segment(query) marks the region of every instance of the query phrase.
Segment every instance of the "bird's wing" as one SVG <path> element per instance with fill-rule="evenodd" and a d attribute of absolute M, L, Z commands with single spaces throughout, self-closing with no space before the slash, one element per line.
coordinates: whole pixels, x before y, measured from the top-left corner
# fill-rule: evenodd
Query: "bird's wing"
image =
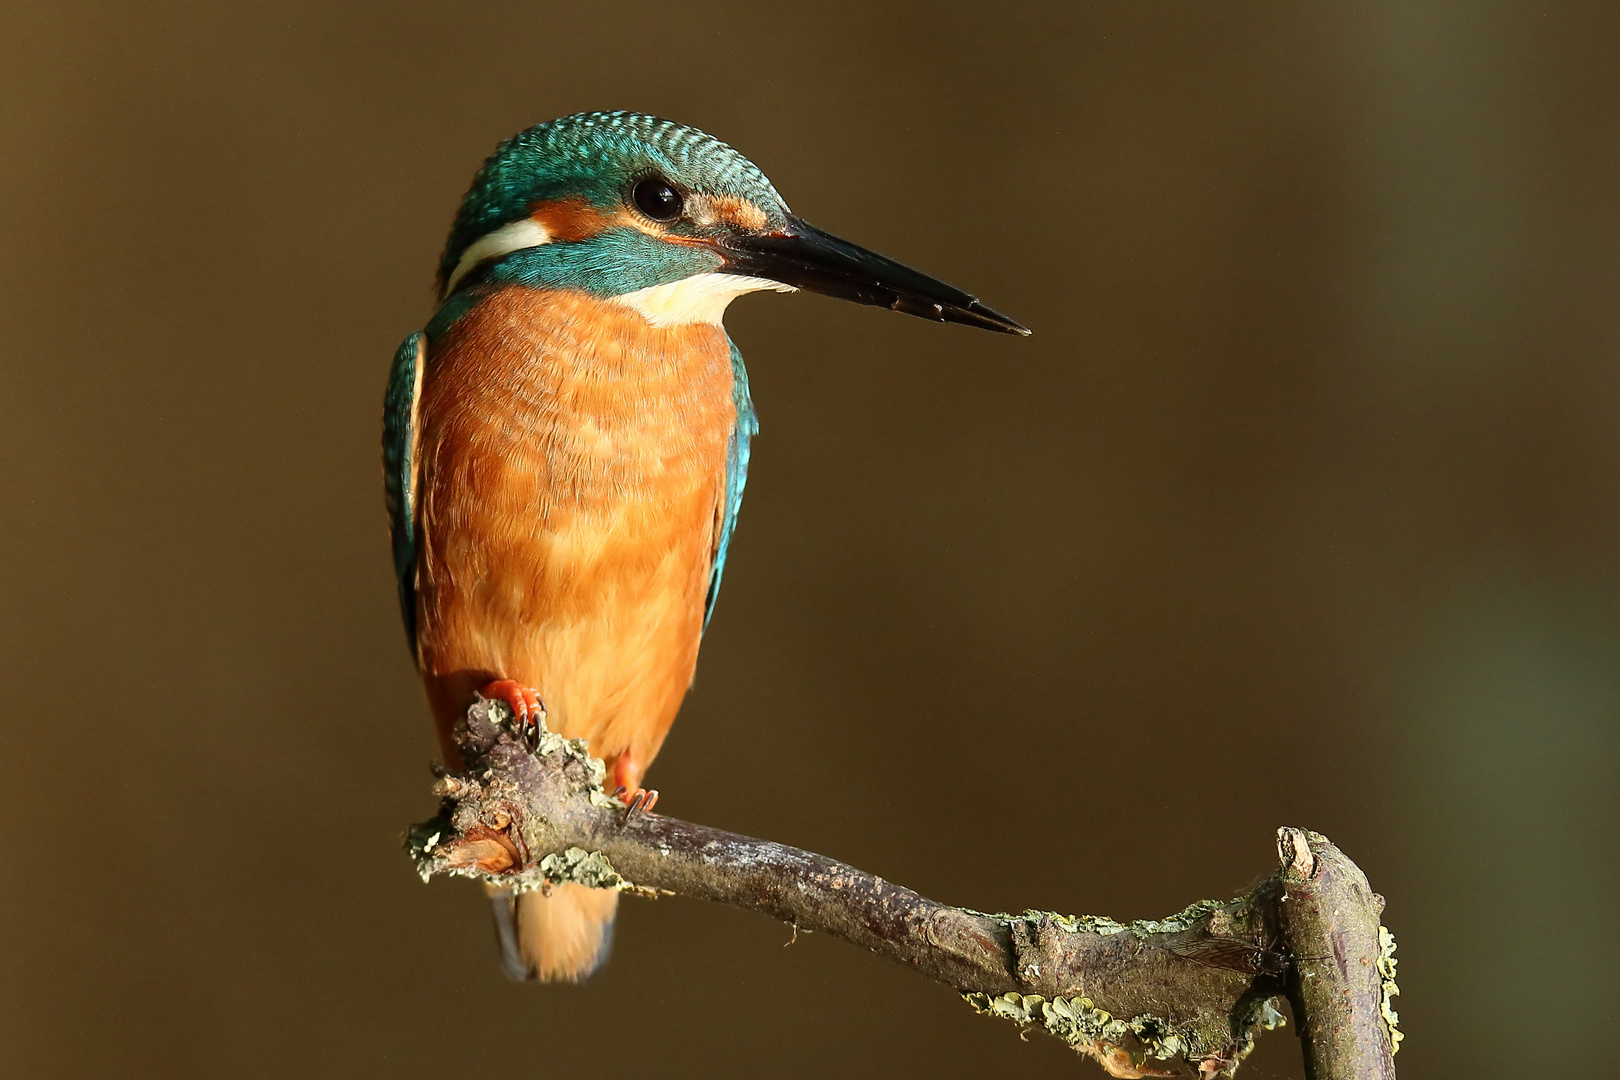
<path fill-rule="evenodd" d="M 719 508 L 719 519 L 711 560 L 711 573 L 706 602 L 705 630 L 713 613 L 723 575 L 727 553 L 739 512 L 746 483 L 751 439 L 758 431 L 758 423 L 749 391 L 746 369 L 740 352 L 728 337 L 734 374 L 733 395 L 737 421 L 728 444 L 727 464 L 723 502 Z"/>
<path fill-rule="evenodd" d="M 426 335 L 420 331 L 408 336 L 395 354 L 385 395 L 383 423 L 383 456 L 385 492 L 401 611 L 411 651 L 415 656 L 416 575 L 417 545 L 416 512 L 416 467 L 417 413 L 426 354 Z"/>

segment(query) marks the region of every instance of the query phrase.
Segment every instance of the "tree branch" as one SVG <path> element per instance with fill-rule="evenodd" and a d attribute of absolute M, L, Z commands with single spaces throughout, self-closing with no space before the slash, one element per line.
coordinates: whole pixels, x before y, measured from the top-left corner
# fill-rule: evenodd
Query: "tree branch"
<path fill-rule="evenodd" d="M 1399 1040 L 1388 998 L 1394 991 L 1393 939 L 1377 922 L 1383 905 L 1359 870 L 1321 835 L 1295 829 L 1278 830 L 1282 869 L 1249 894 L 1230 901 L 1200 901 L 1165 919 L 1121 924 L 1110 919 L 1035 911 L 1000 915 L 948 906 L 824 856 L 655 814 L 630 813 L 602 790 L 603 768 L 582 743 L 541 730 L 533 750 L 509 730 L 506 705 L 480 701 L 455 732 L 467 770 L 439 775 L 440 814 L 411 831 L 407 845 L 425 881 L 434 874 L 465 876 L 517 890 L 542 889 L 564 881 L 641 893 L 698 897 L 762 912 L 800 929 L 830 934 L 888 957 L 958 991 L 977 1010 L 1043 1029 L 1097 1060 L 1115 1077 L 1231 1074 L 1252 1046 L 1258 1031 L 1284 1023 L 1275 1002 L 1286 993 L 1302 1029 L 1311 1080 L 1382 1080 L 1395 1075 L 1390 1059 Z"/>
<path fill-rule="evenodd" d="M 1385 899 L 1372 891 L 1363 872 L 1324 838 L 1300 829 L 1282 829 L 1278 836 L 1281 894 L 1277 905 L 1291 960 L 1287 992 L 1301 1030 L 1307 1075 L 1315 1080 L 1349 1077 L 1388 1080 L 1395 1079 L 1393 1056 L 1402 1037 L 1390 999 L 1397 994 L 1393 935 L 1379 923 Z"/>

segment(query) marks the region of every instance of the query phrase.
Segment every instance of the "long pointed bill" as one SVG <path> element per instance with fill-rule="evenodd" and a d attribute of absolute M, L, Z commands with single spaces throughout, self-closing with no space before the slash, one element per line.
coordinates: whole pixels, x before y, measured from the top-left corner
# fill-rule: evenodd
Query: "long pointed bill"
<path fill-rule="evenodd" d="M 891 309 L 935 321 L 960 323 L 1006 333 L 1030 335 L 1029 329 L 981 304 L 974 296 L 877 254 L 833 236 L 797 218 L 789 216 L 786 230 L 767 235 L 747 234 L 729 237 L 719 244 L 726 272 L 769 279 L 797 288 Z"/>

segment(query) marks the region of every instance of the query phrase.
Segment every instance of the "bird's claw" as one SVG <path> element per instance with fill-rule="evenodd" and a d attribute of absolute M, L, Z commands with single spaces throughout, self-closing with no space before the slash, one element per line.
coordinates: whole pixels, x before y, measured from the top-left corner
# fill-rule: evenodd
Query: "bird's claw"
<path fill-rule="evenodd" d="M 655 789 L 636 788 L 633 792 L 626 785 L 622 785 L 614 791 L 614 797 L 625 803 L 627 808 L 620 824 L 621 828 L 628 824 L 632 817 L 639 811 L 643 813 L 651 813 L 659 798 L 659 792 Z"/>
<path fill-rule="evenodd" d="M 487 684 L 480 693 L 483 698 L 500 701 L 508 705 L 512 712 L 511 728 L 522 744 L 531 754 L 538 751 L 542 726 L 546 716 L 546 708 L 536 689 L 520 684 L 514 680 L 502 679 Z"/>

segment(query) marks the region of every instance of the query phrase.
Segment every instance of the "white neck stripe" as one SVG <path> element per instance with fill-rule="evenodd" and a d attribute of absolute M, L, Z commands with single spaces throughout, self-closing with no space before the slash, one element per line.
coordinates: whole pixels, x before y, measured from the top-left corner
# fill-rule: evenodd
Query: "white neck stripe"
<path fill-rule="evenodd" d="M 445 284 L 444 295 L 448 296 L 463 277 L 481 262 L 519 250 L 543 245 L 551 241 L 551 235 L 539 222 L 526 218 L 512 222 L 481 237 L 466 249 Z"/>

